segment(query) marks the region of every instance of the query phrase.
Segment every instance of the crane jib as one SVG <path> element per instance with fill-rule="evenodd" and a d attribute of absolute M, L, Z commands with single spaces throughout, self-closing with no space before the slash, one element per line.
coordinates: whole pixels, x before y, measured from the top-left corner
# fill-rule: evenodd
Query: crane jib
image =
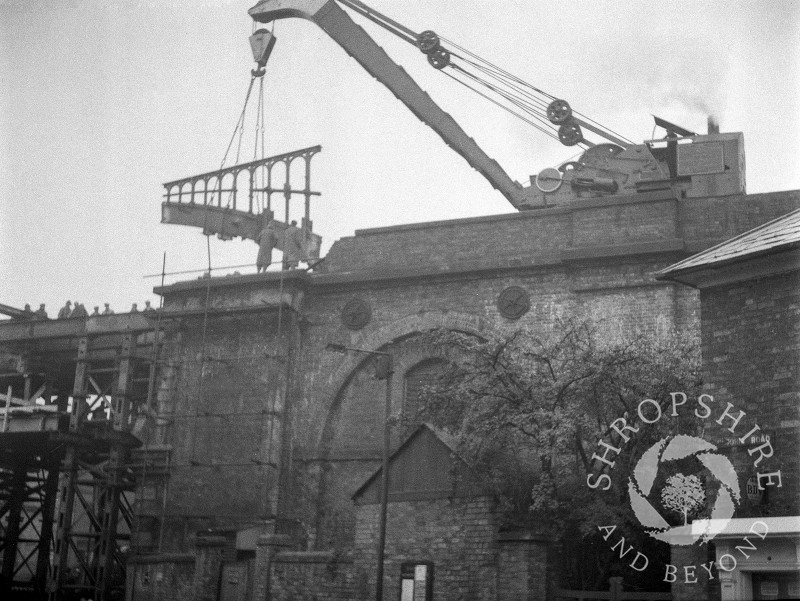
<path fill-rule="evenodd" d="M 381 47 L 332 0 L 263 0 L 248 11 L 255 22 L 266 23 L 278 19 L 291 17 L 304 18 L 317 24 L 367 71 L 391 91 L 416 116 L 438 134 L 444 142 L 460 155 L 475 169 L 517 209 L 533 208 L 531 188 L 525 188 L 511 178 L 496 161 L 487 155 L 472 138 L 467 135 L 454 119 L 434 102 L 403 69 L 392 60 Z"/>
<path fill-rule="evenodd" d="M 667 129 L 668 142 L 654 141 L 636 144 L 572 109 L 567 102 L 549 94 L 429 30 L 416 33 L 356 0 L 263 0 L 248 11 L 255 21 L 263 23 L 290 17 L 307 19 L 317 24 L 369 73 L 391 91 L 410 111 L 439 135 L 445 143 L 461 156 L 519 211 L 601 196 L 655 193 L 675 198 L 698 197 L 725 190 L 732 195 L 745 190 L 743 141 L 740 133 L 722 134 L 716 129 L 703 136 L 658 120 L 656 124 Z M 445 69 L 447 75 L 542 132 L 568 146 L 581 145 L 585 150 L 577 160 L 569 160 L 554 168 L 546 168 L 533 178 L 535 185 L 524 187 L 514 180 L 468 136 L 453 118 L 436 104 L 418 85 L 342 8 L 340 3 L 419 48 L 436 69 Z M 606 139 L 607 143 L 594 143 L 584 138 L 583 130 Z M 686 139 L 677 144 L 676 135 Z"/>

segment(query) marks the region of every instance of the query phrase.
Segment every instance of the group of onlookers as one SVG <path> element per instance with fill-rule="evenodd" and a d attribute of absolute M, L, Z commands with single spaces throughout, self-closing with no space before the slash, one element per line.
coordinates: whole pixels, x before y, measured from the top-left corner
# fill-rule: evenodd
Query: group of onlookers
<path fill-rule="evenodd" d="M 107 315 L 111 315 L 115 313 L 110 307 L 110 303 L 104 303 L 104 308 L 101 313 L 99 306 L 95 306 L 91 315 L 82 303 L 76 301 L 74 304 L 68 300 L 58 313 L 56 318 L 61 319 Z M 45 308 L 45 304 L 43 302 L 36 311 L 32 310 L 30 304 L 25 305 L 24 310 L 25 314 L 29 315 L 30 319 L 47 319 L 48 315 Z M 147 300 L 141 312 L 145 313 L 153 312 L 157 309 L 151 306 L 151 301 Z M 137 304 L 134 302 L 129 312 L 134 313 L 139 312 Z"/>

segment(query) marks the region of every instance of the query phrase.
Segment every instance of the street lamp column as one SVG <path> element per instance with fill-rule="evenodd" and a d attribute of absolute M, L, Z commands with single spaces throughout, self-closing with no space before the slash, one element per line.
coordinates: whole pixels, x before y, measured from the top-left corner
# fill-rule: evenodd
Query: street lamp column
<path fill-rule="evenodd" d="M 386 380 L 382 462 L 379 525 L 379 531 L 377 547 L 376 601 L 383 601 L 384 567 L 384 560 L 386 533 L 389 481 L 389 464 L 391 429 L 391 398 L 393 367 L 392 356 L 388 354 L 376 357 L 376 378 Z"/>
<path fill-rule="evenodd" d="M 383 601 L 384 567 L 389 481 L 389 463 L 391 432 L 391 420 L 393 361 L 392 355 L 386 352 L 354 348 L 330 342 L 325 349 L 343 353 L 352 352 L 374 355 L 376 359 L 375 364 L 375 379 L 386 380 L 385 397 L 383 443 L 380 493 L 379 528 L 376 550 L 377 560 L 375 601 Z"/>

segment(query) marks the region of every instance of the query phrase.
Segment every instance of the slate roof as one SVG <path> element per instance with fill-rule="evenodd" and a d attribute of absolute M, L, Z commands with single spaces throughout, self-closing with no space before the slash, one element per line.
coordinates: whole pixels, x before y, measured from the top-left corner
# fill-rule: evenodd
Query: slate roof
<path fill-rule="evenodd" d="M 733 238 L 672 265 L 656 274 L 656 279 L 668 279 L 672 276 L 697 269 L 721 266 L 758 255 L 770 254 L 778 251 L 800 246 L 800 209 L 794 211 Z"/>

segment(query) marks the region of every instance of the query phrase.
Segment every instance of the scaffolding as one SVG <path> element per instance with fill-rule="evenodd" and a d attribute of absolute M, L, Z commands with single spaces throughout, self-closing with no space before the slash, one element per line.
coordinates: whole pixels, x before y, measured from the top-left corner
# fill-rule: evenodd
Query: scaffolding
<path fill-rule="evenodd" d="M 135 527 L 133 501 L 136 474 L 130 455 L 141 446 L 140 435 L 147 428 L 162 336 L 155 315 L 133 313 L 83 318 L 52 320 L 16 320 L 0 322 L 0 349 L 4 360 L 0 369 L 0 410 L 3 414 L 0 435 L 0 551 L 3 560 L 0 575 L 0 598 L 59 600 L 83 596 L 100 601 L 124 598 L 125 561 Z"/>

